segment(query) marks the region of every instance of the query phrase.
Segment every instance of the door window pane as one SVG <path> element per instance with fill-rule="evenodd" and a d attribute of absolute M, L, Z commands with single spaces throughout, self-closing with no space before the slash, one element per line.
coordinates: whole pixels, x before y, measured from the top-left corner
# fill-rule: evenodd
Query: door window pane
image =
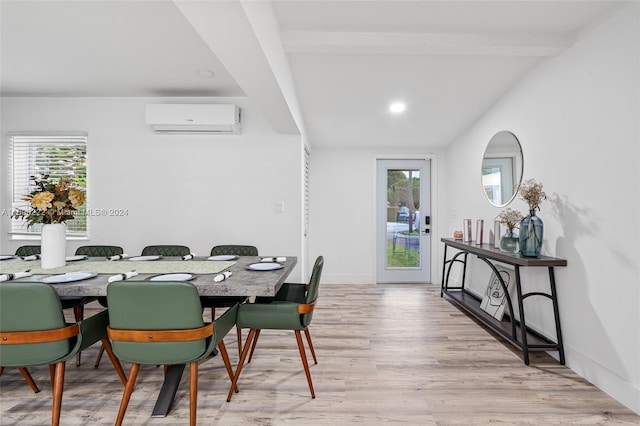
<path fill-rule="evenodd" d="M 420 267 L 420 174 L 419 170 L 405 169 L 406 170 L 388 169 L 387 175 L 387 268 L 415 268 Z"/>

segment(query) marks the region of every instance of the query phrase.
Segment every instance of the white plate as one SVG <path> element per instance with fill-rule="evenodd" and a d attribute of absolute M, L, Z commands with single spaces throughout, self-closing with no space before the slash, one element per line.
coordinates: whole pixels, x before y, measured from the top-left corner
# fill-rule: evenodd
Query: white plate
<path fill-rule="evenodd" d="M 55 275 L 44 278 L 42 281 L 43 282 L 51 284 L 58 283 L 64 283 L 85 280 L 97 276 L 97 272 L 78 271 L 80 272 L 71 272 L 63 274 Z"/>
<path fill-rule="evenodd" d="M 84 260 L 88 258 L 86 255 L 77 255 L 73 256 L 70 256 L 66 257 L 66 261 L 77 261 Z"/>
<path fill-rule="evenodd" d="M 12 259 L 16 257 L 15 255 L 0 255 L 0 261 L 5 260 Z"/>
<path fill-rule="evenodd" d="M 212 256 L 208 257 L 208 260 L 219 261 L 227 261 L 234 260 L 238 259 L 238 257 L 234 255 L 214 255 L 216 256 Z"/>
<path fill-rule="evenodd" d="M 268 271 L 275 270 L 283 268 L 283 265 L 279 263 L 271 262 L 262 262 L 260 263 L 254 263 L 247 266 L 248 269 L 258 271 Z"/>
<path fill-rule="evenodd" d="M 151 281 L 187 281 L 192 279 L 195 277 L 193 274 L 185 273 L 171 273 L 167 274 L 155 276 L 149 279 Z"/>
<path fill-rule="evenodd" d="M 142 256 L 132 257 L 127 260 L 134 261 L 150 261 L 157 260 L 161 258 L 161 256 L 155 255 L 150 255 L 146 256 Z"/>

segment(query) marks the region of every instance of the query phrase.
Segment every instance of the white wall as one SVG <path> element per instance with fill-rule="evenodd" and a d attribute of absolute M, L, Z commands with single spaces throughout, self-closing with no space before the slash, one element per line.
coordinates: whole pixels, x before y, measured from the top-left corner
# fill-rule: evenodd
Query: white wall
<path fill-rule="evenodd" d="M 551 200 L 542 204 L 540 214 L 545 223 L 543 254 L 568 259 L 568 267 L 556 269 L 562 327 L 568 366 L 630 408 L 640 413 L 640 282 L 638 239 L 640 234 L 638 212 L 640 207 L 639 144 L 639 94 L 640 7 L 637 3 L 618 10 L 598 25 L 578 35 L 575 45 L 560 56 L 546 60 L 530 73 L 451 146 L 446 157 L 448 164 L 446 177 L 450 211 L 455 210 L 458 216 L 449 220 L 447 234 L 461 227 L 463 217 L 482 218 L 491 222 L 500 210 L 489 205 L 480 188 L 479 172 L 483 150 L 493 134 L 501 130 L 511 130 L 520 140 L 524 154 L 524 176 L 542 182 Z M 554 336 L 549 305 L 531 303 L 529 312 L 535 326 L 548 335 Z M 523 276 L 525 286 L 545 288 L 547 280 L 546 271 L 527 271 Z M 472 269 L 470 277 L 479 292 L 487 282 L 482 271 L 483 267 L 478 261 Z M 518 199 L 509 206 L 526 213 L 526 204 Z"/>
<path fill-rule="evenodd" d="M 123 246 L 127 254 L 138 254 L 147 244 L 186 244 L 198 255 L 208 255 L 212 246 L 219 244 L 251 244 L 257 246 L 261 254 L 301 256 L 302 224 L 302 138 L 298 136 L 276 134 L 257 110 L 245 99 L 218 99 L 68 98 L 2 98 L 2 131 L 88 131 L 88 180 L 90 209 L 127 209 L 125 217 L 92 217 L 89 240 L 69 242 L 69 255 L 81 244 L 114 244 Z M 154 102 L 181 103 L 195 102 L 238 103 L 243 109 L 243 134 L 238 136 L 208 135 L 155 135 L 145 123 L 145 104 Z M 2 217 L 0 232 L 0 253 L 13 253 L 24 241 L 12 240 L 8 235 L 9 217 Z M 9 207 L 7 170 L 2 170 L 2 209 Z M 301 280 L 303 275 L 298 265 L 290 279 Z M 275 206 L 278 201 L 285 202 L 285 211 L 277 214 Z M 3 137 L 1 154 L 5 158 L 7 141 Z"/>
<path fill-rule="evenodd" d="M 437 231 L 442 213 L 437 207 L 443 204 L 438 201 L 438 184 L 441 173 L 439 163 L 440 150 L 425 148 L 420 150 L 403 148 L 391 149 L 351 149 L 325 148 L 313 149 L 311 155 L 311 192 L 310 243 L 311 259 L 320 254 L 325 256 L 325 266 L 323 270 L 323 282 L 346 284 L 354 283 L 376 284 L 376 232 L 375 228 L 376 158 L 383 158 L 430 158 L 432 171 L 432 233 Z M 432 239 L 432 282 L 436 282 L 436 259 L 440 259 L 441 244 Z"/>

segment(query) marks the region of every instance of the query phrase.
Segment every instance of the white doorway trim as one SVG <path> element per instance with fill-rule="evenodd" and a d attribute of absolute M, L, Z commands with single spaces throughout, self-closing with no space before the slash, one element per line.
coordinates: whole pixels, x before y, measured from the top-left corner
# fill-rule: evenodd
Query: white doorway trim
<path fill-rule="evenodd" d="M 430 283 L 438 283 L 440 272 L 437 267 L 440 252 L 439 235 L 439 201 L 438 162 L 438 154 L 434 153 L 422 154 L 384 154 L 378 153 L 373 156 L 372 161 L 372 177 L 373 183 L 372 187 L 374 192 L 371 203 L 371 211 L 376 212 L 377 199 L 375 192 L 377 177 L 377 164 L 378 160 L 425 160 L 430 161 L 430 177 L 431 187 L 430 192 L 431 214 L 431 230 L 430 249 L 431 275 Z M 378 243 L 377 238 L 374 238 L 374 246 L 370 254 L 375 269 L 373 277 L 377 277 L 377 263 Z M 376 235 L 377 227 L 376 220 L 372 220 L 372 235 Z"/>

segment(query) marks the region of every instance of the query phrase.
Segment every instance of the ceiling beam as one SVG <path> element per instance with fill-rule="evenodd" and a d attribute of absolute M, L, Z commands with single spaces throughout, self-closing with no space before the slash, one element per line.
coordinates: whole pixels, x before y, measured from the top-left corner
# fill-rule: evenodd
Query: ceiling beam
<path fill-rule="evenodd" d="M 202 38 L 254 105 L 258 107 L 277 133 L 300 135 L 301 130 L 289 106 L 288 102 L 268 57 L 262 46 L 250 19 L 240 1 L 189 1 L 173 0 L 177 7 Z"/>
<path fill-rule="evenodd" d="M 568 36 L 482 34 L 424 33 L 381 33 L 359 32 L 317 32 L 289 31 L 282 35 L 286 53 L 343 54 L 376 54 L 399 55 L 481 55 L 504 56 L 556 56 L 573 45 L 573 38 Z"/>

